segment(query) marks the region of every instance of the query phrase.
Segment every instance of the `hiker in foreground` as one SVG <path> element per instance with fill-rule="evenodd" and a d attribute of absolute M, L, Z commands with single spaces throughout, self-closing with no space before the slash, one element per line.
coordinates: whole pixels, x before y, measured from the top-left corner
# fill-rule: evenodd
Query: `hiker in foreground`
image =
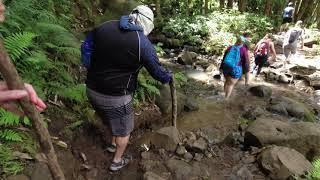
<path fill-rule="evenodd" d="M 254 50 L 255 65 L 251 72 L 253 75 L 254 70 L 257 68 L 256 78 L 257 77 L 258 77 L 263 67 L 266 63 L 268 60 L 270 54 L 270 52 L 275 60 L 276 56 L 276 53 L 273 41 L 272 40 L 272 34 L 266 34 L 265 37 L 258 42 Z"/>
<path fill-rule="evenodd" d="M 141 68 L 145 67 L 152 77 L 163 83 L 169 83 L 173 76 L 165 70 L 160 64 L 155 50 L 151 42 L 148 40 L 147 35 L 153 30 L 154 26 L 153 22 L 154 18 L 152 10 L 146 6 L 140 5 L 134 9 L 129 16 L 122 16 L 119 21 L 110 21 L 106 22 L 93 30 L 92 38 L 94 43 L 88 70 L 86 85 L 87 83 L 87 95 L 92 105 L 105 124 L 111 128 L 112 138 L 107 150 L 115 153 L 110 167 L 108 168 L 112 171 L 116 171 L 127 165 L 132 158 L 123 155 L 128 143 L 130 135 L 134 127 L 134 117 L 133 94 L 137 86 L 137 77 Z"/>
<path fill-rule="evenodd" d="M 224 87 L 225 97 L 227 101 L 229 99 L 233 89 L 235 85 L 239 79 L 242 75 L 243 71 L 243 64 L 246 69 L 244 70 L 247 72 L 249 71 L 248 56 L 248 52 L 244 45 L 243 47 L 243 42 L 241 37 L 238 37 L 236 41 L 235 45 L 228 47 L 224 54 L 224 56 L 222 62 L 220 66 L 220 72 L 224 73 L 225 79 Z M 248 83 L 248 76 L 246 76 L 246 83 Z"/>
<path fill-rule="evenodd" d="M 286 33 L 283 45 L 283 51 L 285 56 L 284 67 L 288 62 L 290 65 L 290 58 L 289 60 L 290 52 L 292 56 L 296 54 L 297 50 L 298 41 L 300 40 L 301 42 L 301 49 L 303 49 L 304 44 L 303 33 L 304 31 L 302 25 L 302 21 L 298 21 L 294 27 L 288 30 L 288 32 Z"/>

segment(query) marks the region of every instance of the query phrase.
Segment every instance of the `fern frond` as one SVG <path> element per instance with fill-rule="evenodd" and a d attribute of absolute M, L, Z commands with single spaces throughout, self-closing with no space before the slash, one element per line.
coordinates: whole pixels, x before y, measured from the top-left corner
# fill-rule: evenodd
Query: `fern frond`
<path fill-rule="evenodd" d="M 32 40 L 37 36 L 33 33 L 29 32 L 19 32 L 21 33 L 16 33 L 11 35 L 11 36 L 5 38 L 4 40 L 4 44 L 12 60 L 15 61 L 21 57 L 22 56 L 28 53 L 28 49 L 32 44 Z"/>
<path fill-rule="evenodd" d="M 15 131 L 10 129 L 3 129 L 5 130 L 0 130 L 0 139 L 4 140 L 5 141 L 18 142 L 22 142 L 23 140 L 23 134 L 18 132 L 19 131 Z"/>
<path fill-rule="evenodd" d="M 78 103 L 82 103 L 86 101 L 87 100 L 86 91 L 86 86 L 84 84 L 80 84 L 73 87 L 68 88 L 64 88 L 64 89 L 58 92 L 58 95 L 69 100 L 74 101 Z"/>
<path fill-rule="evenodd" d="M 0 109 L 0 126 L 15 126 L 20 124 L 19 116 L 17 116 L 17 115 L 5 110 L 1 108 Z"/>
<path fill-rule="evenodd" d="M 313 164 L 313 168 L 310 172 L 309 170 L 309 176 L 313 179 L 320 179 L 320 159 L 315 160 L 312 164 Z"/>

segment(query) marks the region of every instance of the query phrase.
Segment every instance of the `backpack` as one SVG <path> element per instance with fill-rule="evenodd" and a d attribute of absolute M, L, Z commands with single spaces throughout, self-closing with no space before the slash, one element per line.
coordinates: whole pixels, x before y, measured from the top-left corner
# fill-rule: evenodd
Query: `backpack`
<path fill-rule="evenodd" d="M 93 49 L 94 44 L 93 39 L 93 32 L 94 31 L 90 32 L 89 33 L 86 37 L 84 41 L 82 42 L 81 47 L 81 63 L 85 68 L 89 69 L 90 67 L 91 61 L 91 57 Z"/>
<path fill-rule="evenodd" d="M 227 53 L 225 57 L 223 66 L 226 68 L 230 69 L 234 69 L 237 65 L 238 67 L 238 63 L 240 59 L 240 48 L 243 46 L 239 46 L 233 45 L 235 46 L 231 46 L 231 47 Z"/>
<path fill-rule="evenodd" d="M 265 41 L 264 41 L 260 43 L 259 46 L 258 45 L 254 51 L 255 56 L 256 55 L 263 56 L 267 56 L 269 52 L 269 43 Z"/>
<path fill-rule="evenodd" d="M 289 38 L 289 43 L 293 43 L 294 42 L 298 39 L 301 34 L 301 33 L 298 29 L 295 29 L 291 30 Z"/>
<path fill-rule="evenodd" d="M 283 17 L 286 18 L 291 18 L 293 16 L 293 12 L 294 8 L 290 7 L 286 7 L 284 10 Z"/>

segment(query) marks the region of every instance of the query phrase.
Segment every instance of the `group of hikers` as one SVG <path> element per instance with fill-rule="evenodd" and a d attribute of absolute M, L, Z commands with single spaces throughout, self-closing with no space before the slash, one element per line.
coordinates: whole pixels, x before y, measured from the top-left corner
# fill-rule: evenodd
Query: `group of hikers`
<path fill-rule="evenodd" d="M 235 44 L 227 48 L 224 54 L 220 67 L 220 73 L 224 75 L 225 79 L 224 86 L 225 99 L 228 100 L 234 87 L 240 78 L 243 76 L 245 77 L 245 85 L 248 85 L 249 81 L 249 74 L 253 74 L 256 70 L 256 79 L 260 74 L 262 69 L 269 60 L 276 60 L 276 52 L 274 42 L 274 38 L 272 34 L 266 34 L 256 45 L 253 51 L 254 59 L 254 66 L 250 71 L 250 62 L 248 42 L 250 38 L 248 33 L 245 33 L 237 38 Z M 286 64 L 290 64 L 290 57 L 295 55 L 297 51 L 299 39 L 301 42 L 301 48 L 302 50 L 304 45 L 303 36 L 304 32 L 303 27 L 303 22 L 298 20 L 293 28 L 287 28 L 283 42 L 283 53 L 285 57 L 283 63 L 283 67 L 286 68 Z M 284 10 L 283 17 L 283 24 L 291 23 L 294 9 L 291 1 Z M 272 58 L 268 58 L 271 54 Z M 288 27 L 287 25 L 284 26 Z"/>
<path fill-rule="evenodd" d="M 83 62 L 87 68 L 87 78 L 86 82 L 88 99 L 106 126 L 110 127 L 112 136 L 108 143 L 106 150 L 114 154 L 109 170 L 114 171 L 118 171 L 130 162 L 131 157 L 123 155 L 134 127 L 134 119 L 133 94 L 137 87 L 137 79 L 139 71 L 144 66 L 151 75 L 151 76 L 162 83 L 167 83 L 171 82 L 173 77 L 171 73 L 164 69 L 159 62 L 156 51 L 153 45 L 147 37 L 154 27 L 154 15 L 152 11 L 149 7 L 142 5 L 138 5 L 128 16 L 122 16 L 120 20 L 108 21 L 97 27 L 88 36 L 81 46 Z M 257 68 L 257 77 L 260 73 L 262 68 L 267 61 L 270 54 L 275 58 L 276 54 L 273 41 L 272 35 L 268 34 L 258 42 L 254 50 L 255 66 L 250 72 L 249 44 L 250 36 L 247 32 L 237 38 L 235 45 L 231 46 L 226 50 L 221 66 L 221 70 L 226 78 L 224 89 L 226 100 L 230 97 L 233 87 L 241 76 L 245 75 L 246 83 L 244 84 L 249 85 L 249 75 Z M 44 110 L 46 106 L 43 102 L 36 94 L 31 85 L 26 84 L 26 90 L 9 90 L 4 82 L 0 84 L 0 105 L 8 110 L 15 112 L 10 105 L 16 100 L 26 96 L 30 97 L 32 103 L 37 106 L 40 111 Z M 290 52 L 294 54 L 296 52 L 298 36 L 302 36 L 301 23 L 297 23 L 297 26 L 289 31 L 283 47 L 287 59 Z M 4 21 L 4 6 L 0 0 L 0 20 Z M 291 38 L 290 32 L 297 32 L 295 37 Z"/>

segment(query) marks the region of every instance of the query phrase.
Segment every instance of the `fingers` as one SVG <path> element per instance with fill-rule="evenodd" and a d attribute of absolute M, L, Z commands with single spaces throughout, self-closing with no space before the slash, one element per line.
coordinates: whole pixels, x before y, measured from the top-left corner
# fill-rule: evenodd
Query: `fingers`
<path fill-rule="evenodd" d="M 13 100 L 17 100 L 22 98 L 29 95 L 28 94 L 26 91 L 22 90 L 8 90 L 6 91 L 0 91 L 0 102 L 4 102 Z"/>
<path fill-rule="evenodd" d="M 31 85 L 26 83 L 25 86 L 26 89 L 29 95 L 30 100 L 36 107 L 39 111 L 42 111 L 47 108 L 47 107 L 43 101 L 38 97 L 34 89 Z"/>
<path fill-rule="evenodd" d="M 33 87 L 29 84 L 25 83 L 25 88 L 29 95 L 30 101 L 35 104 L 37 103 L 38 96 L 37 95 Z"/>

